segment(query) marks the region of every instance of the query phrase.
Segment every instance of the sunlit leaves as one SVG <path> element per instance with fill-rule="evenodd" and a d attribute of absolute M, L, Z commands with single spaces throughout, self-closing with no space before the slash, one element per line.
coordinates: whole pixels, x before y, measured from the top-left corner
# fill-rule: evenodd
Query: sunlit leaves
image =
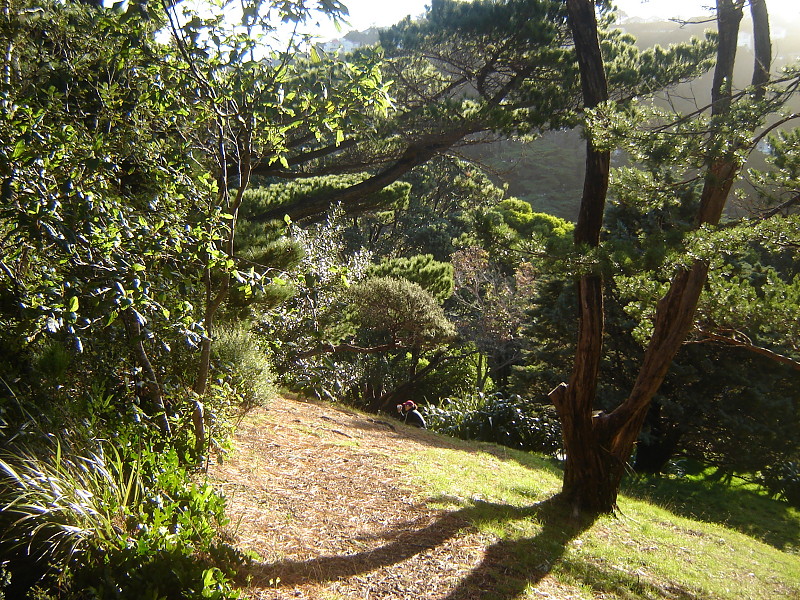
<path fill-rule="evenodd" d="M 418 284 L 403 278 L 383 277 L 372 277 L 361 282 L 349 289 L 349 296 L 355 306 L 354 318 L 358 324 L 379 333 L 384 341 L 419 350 L 435 347 L 455 337 L 455 329 L 446 317 L 443 310 L 434 297 Z"/>
<path fill-rule="evenodd" d="M 15 75 L 8 98 L 14 101 L 0 117 L 0 151 L 5 155 L 4 202 L 0 211 L 3 233 L 3 256 L 14 265 L 14 283 L 21 314 L 15 325 L 17 332 L 32 341 L 41 333 L 68 333 L 78 345 L 115 321 L 119 312 L 135 306 L 143 325 L 191 328 L 194 318 L 173 306 L 170 288 L 179 280 L 189 281 L 197 270 L 198 252 L 226 230 L 222 220 L 198 226 L 193 214 L 198 202 L 214 194 L 214 185 L 186 162 L 186 145 L 178 134 L 176 115 L 190 115 L 190 109 L 165 82 L 161 64 L 151 61 L 155 49 L 147 37 L 148 22 L 111 15 L 98 18 L 73 5 L 45 9 L 14 46 L 16 63 L 27 67 Z M 78 83 L 65 88 L 42 88 L 42 81 L 64 70 Z M 48 37 L 59 40 L 55 48 L 47 43 Z"/>

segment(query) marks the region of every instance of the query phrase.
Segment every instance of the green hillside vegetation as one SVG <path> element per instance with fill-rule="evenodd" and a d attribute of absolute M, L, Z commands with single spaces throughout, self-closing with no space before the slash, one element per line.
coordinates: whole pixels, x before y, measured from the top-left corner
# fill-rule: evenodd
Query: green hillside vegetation
<path fill-rule="evenodd" d="M 348 39 L 368 43 L 350 53 L 328 52 L 300 30 L 317 18 L 346 19 L 341 0 L 243 0 L 237 18 L 214 2 L 106 3 L 96 0 L 7 0 L 0 9 L 0 535 L 0 600 L 175 600 L 255 598 L 566 598 L 759 599 L 796 597 L 800 494 L 800 130 L 800 64 L 781 30 L 768 31 L 768 0 L 716 0 L 716 32 L 687 39 L 691 29 L 616 22 L 609 0 L 433 0 L 423 16 Z M 415 431 L 399 423 L 409 399 L 418 406 Z M 280 401 L 276 390 L 308 401 Z M 748 12 L 754 25 L 738 31 Z"/>
<path fill-rule="evenodd" d="M 555 577 L 564 597 L 575 592 L 577 598 L 624 598 L 789 599 L 800 593 L 800 512 L 767 498 L 741 482 L 721 484 L 704 477 L 675 478 L 654 483 L 645 479 L 630 481 L 619 503 L 619 513 L 582 525 L 561 512 L 548 501 L 558 489 L 559 469 L 553 461 L 516 451 L 465 443 L 461 450 L 430 450 L 414 458 L 414 474 L 426 485 L 432 501 L 449 511 L 456 511 L 481 532 L 487 544 L 486 570 L 495 575 L 503 573 L 493 598 L 537 598 L 536 585 L 546 576 Z M 470 576 L 477 583 L 484 574 L 479 569 Z M 469 578 L 460 587 L 469 588 Z"/>

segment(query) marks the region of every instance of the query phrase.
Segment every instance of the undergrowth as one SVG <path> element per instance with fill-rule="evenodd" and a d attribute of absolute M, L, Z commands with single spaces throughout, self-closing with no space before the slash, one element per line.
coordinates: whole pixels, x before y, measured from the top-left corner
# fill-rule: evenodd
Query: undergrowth
<path fill-rule="evenodd" d="M 168 446 L 153 430 L 132 425 L 114 432 L 113 436 L 92 437 L 74 433 L 49 433 L 32 420 L 12 433 L 6 426 L 0 461 L 0 559 L 8 580 L 0 588 L 8 598 L 125 600 L 210 598 L 220 600 L 239 597 L 232 584 L 237 565 L 245 558 L 223 540 L 219 532 L 227 524 L 224 499 L 191 468 L 177 448 Z"/>

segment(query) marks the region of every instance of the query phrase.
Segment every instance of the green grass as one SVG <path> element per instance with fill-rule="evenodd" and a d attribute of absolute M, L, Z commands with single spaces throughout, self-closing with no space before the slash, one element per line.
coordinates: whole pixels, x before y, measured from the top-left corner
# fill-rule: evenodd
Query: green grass
<path fill-rule="evenodd" d="M 464 450 L 435 449 L 415 458 L 414 467 L 418 481 L 424 485 L 432 502 L 470 523 L 486 542 L 485 559 L 461 585 L 461 594 L 502 600 L 543 598 L 557 588 L 561 596 L 586 599 L 772 600 L 800 598 L 800 554 L 798 550 L 799 512 L 778 501 L 764 497 L 752 486 L 696 479 L 641 480 L 625 486 L 617 516 L 603 516 L 591 522 L 577 522 L 564 514 L 562 507 L 550 499 L 560 488 L 560 474 L 553 462 L 530 454 L 490 446 L 464 444 Z M 493 590 L 479 595 L 477 588 Z M 486 579 L 494 581 L 487 589 Z"/>
<path fill-rule="evenodd" d="M 784 551 L 800 554 L 800 510 L 767 497 L 759 486 L 738 478 L 733 478 L 728 481 L 720 479 L 711 468 L 692 475 L 681 477 L 645 477 L 627 482 L 623 489 L 628 496 L 646 500 L 669 508 L 672 512 L 689 518 L 721 524 L 767 543 Z"/>

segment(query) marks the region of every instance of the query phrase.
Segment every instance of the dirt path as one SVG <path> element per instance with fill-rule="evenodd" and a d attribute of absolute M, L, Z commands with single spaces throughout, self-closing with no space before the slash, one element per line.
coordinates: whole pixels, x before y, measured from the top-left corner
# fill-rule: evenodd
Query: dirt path
<path fill-rule="evenodd" d="M 235 434 L 234 450 L 224 462 L 211 468 L 211 476 L 227 497 L 234 538 L 239 547 L 255 551 L 262 559 L 252 567 L 248 599 L 433 599 L 446 598 L 483 558 L 484 544 L 467 524 L 446 513 L 429 508 L 395 456 L 412 456 L 432 444 L 443 446 L 442 439 L 392 420 L 374 418 L 341 408 L 286 399 L 273 401 L 268 407 L 248 415 Z M 459 598 L 468 599 L 472 594 L 458 593 Z"/>

